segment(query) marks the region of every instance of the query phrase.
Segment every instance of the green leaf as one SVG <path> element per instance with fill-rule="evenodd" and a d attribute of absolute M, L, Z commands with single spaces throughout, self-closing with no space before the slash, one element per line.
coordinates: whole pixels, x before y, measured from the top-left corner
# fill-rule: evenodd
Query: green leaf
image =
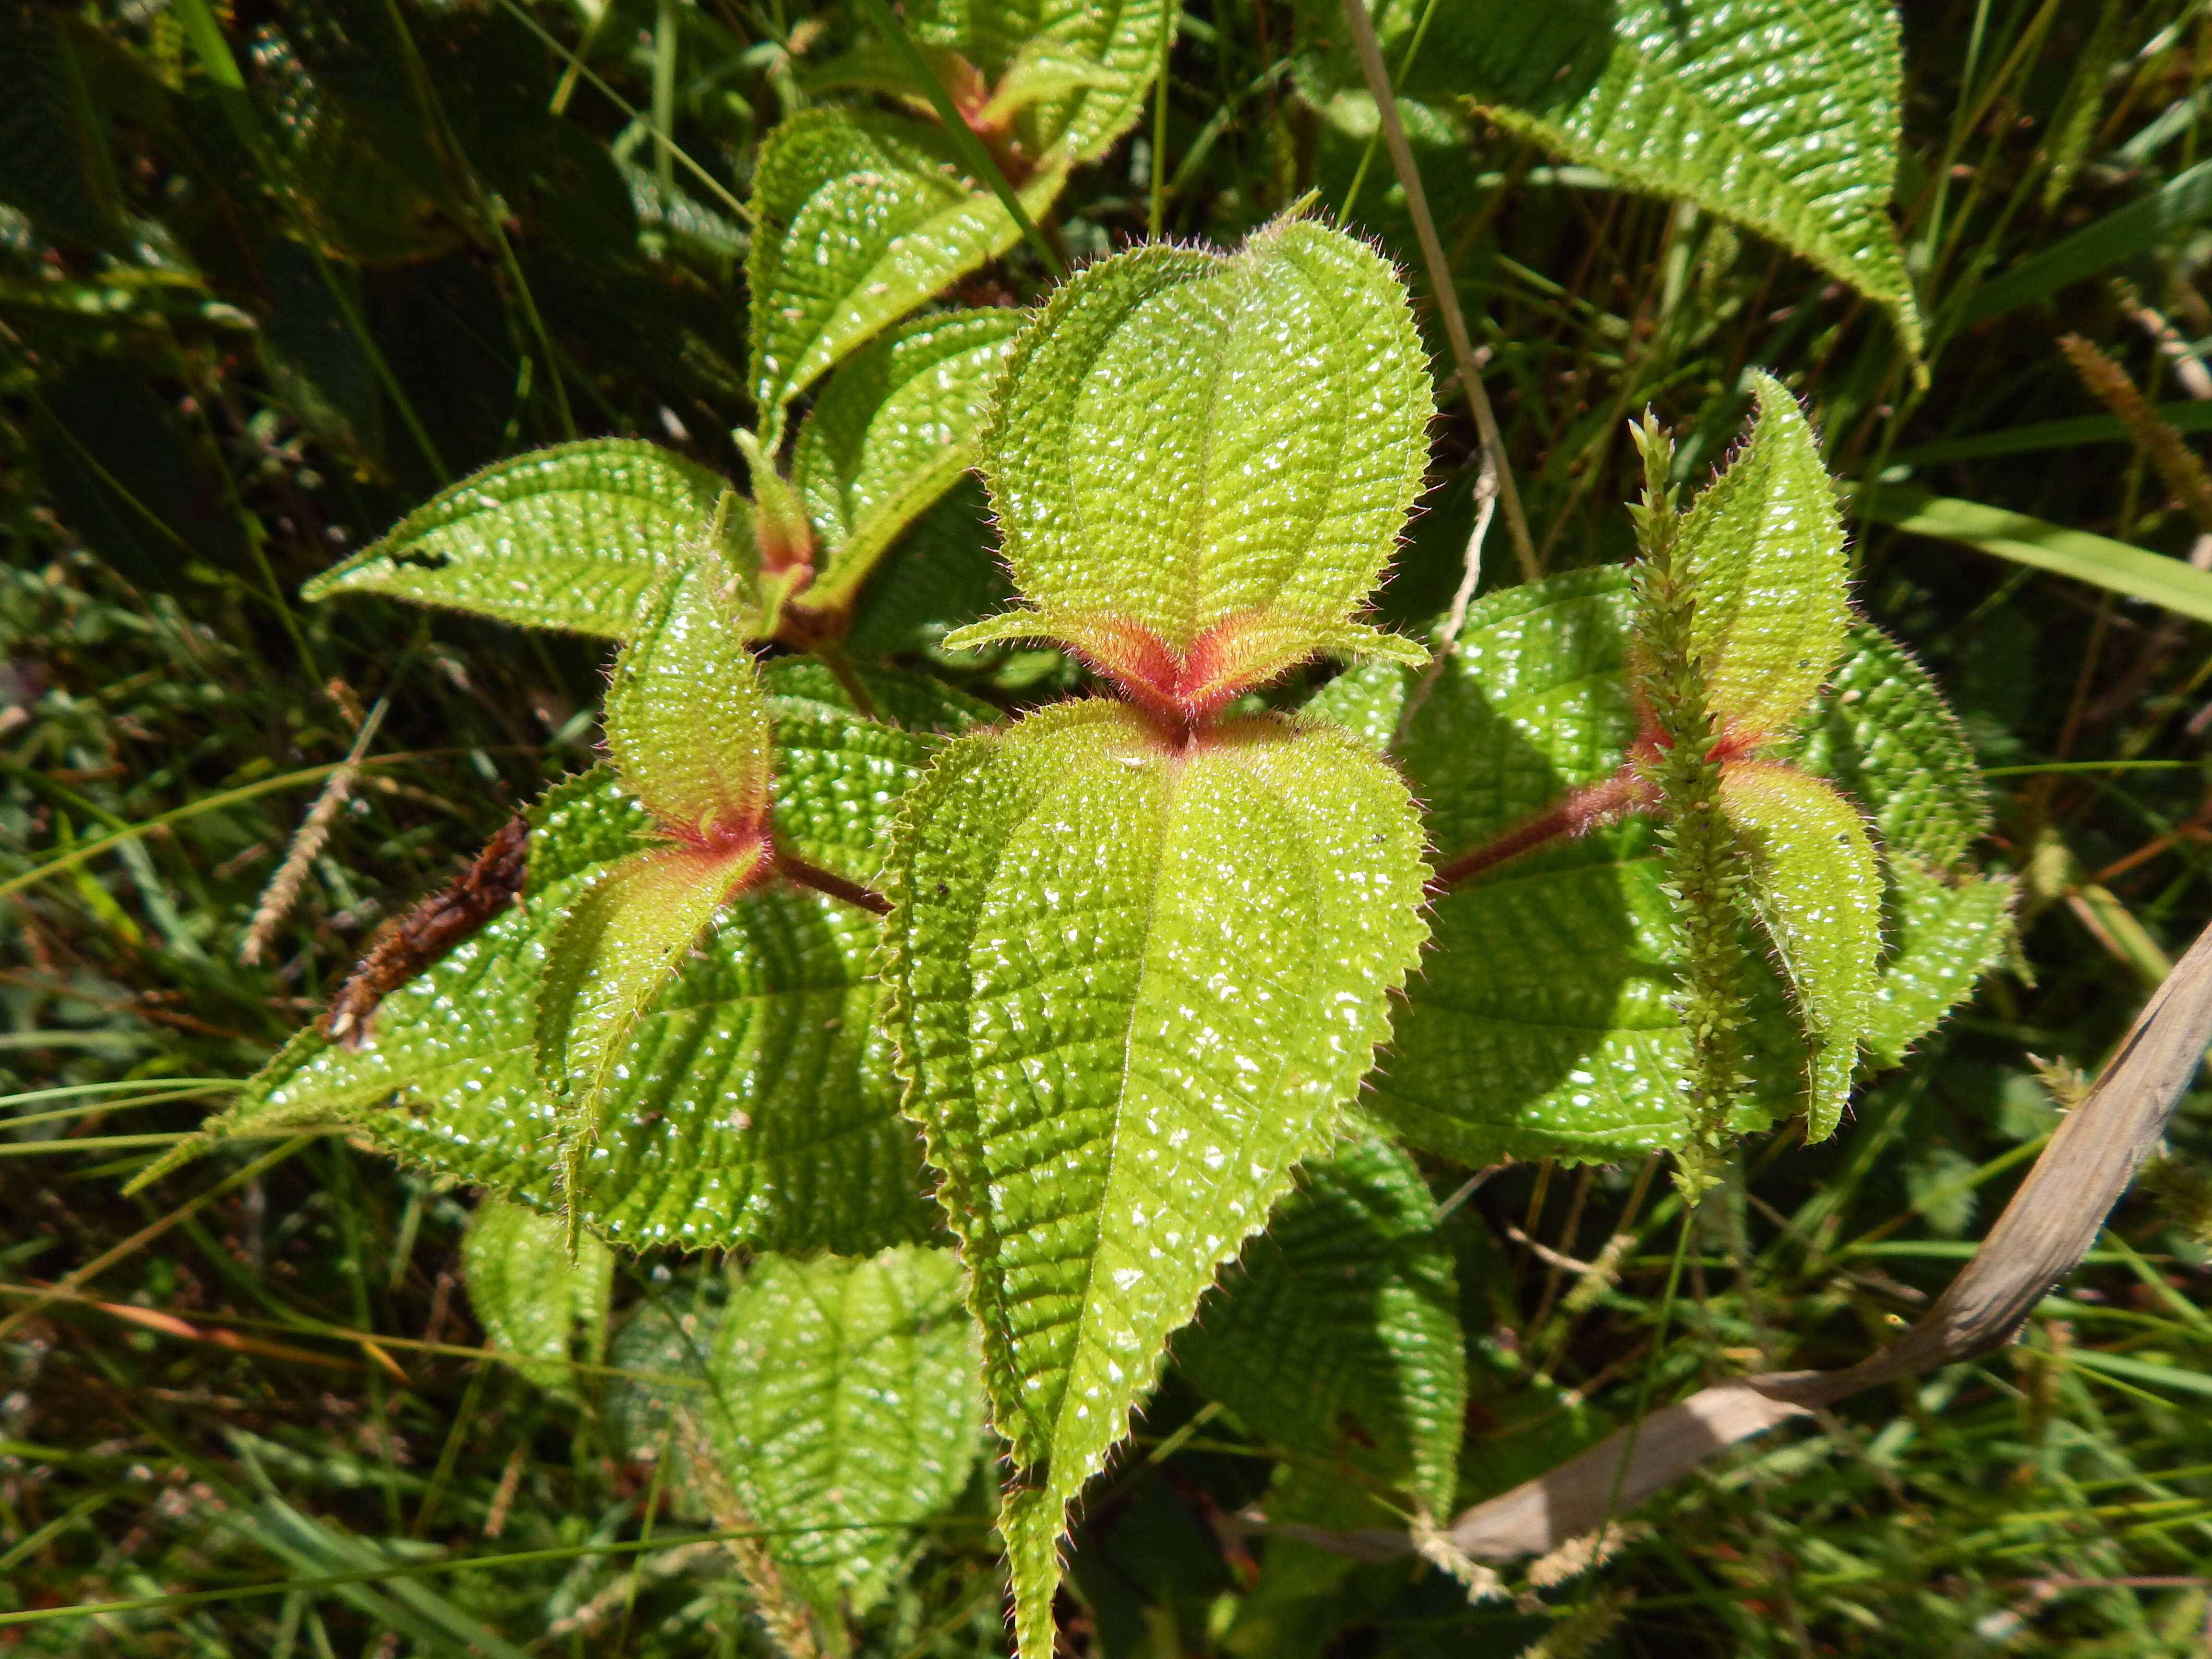
<path fill-rule="evenodd" d="M 1690 630 L 1697 658 L 1705 665 L 1708 705 L 1732 729 L 1765 737 L 1785 734 L 1828 677 L 1842 649 L 1849 621 L 1842 526 L 1817 442 L 1793 396 L 1770 375 L 1753 375 L 1758 412 L 1747 442 L 1696 501 L 1681 526 L 1675 559 L 1693 581 L 1697 603 Z"/>
<path fill-rule="evenodd" d="M 604 1350 L 612 1291 L 613 1255 L 595 1240 L 586 1240 L 572 1259 L 565 1229 L 558 1220 L 488 1195 L 475 1207 L 462 1243 L 468 1297 L 490 1345 L 520 1356 L 520 1369 L 540 1386 L 574 1399 L 578 1394 L 570 1364 L 575 1340 L 580 1332 L 587 1356 L 595 1360 Z"/>
<path fill-rule="evenodd" d="M 1911 489 L 1888 488 L 1864 491 L 1856 499 L 1857 510 L 1864 519 L 1912 534 L 1939 538 L 2161 606 L 2177 614 L 2212 622 L 2212 574 L 2197 570 L 2185 561 L 2021 514 Z"/>
<path fill-rule="evenodd" d="M 1685 1048 L 1671 1006 L 1673 922 L 1653 860 L 1649 823 L 1633 819 L 1524 854 L 1463 883 L 1434 904 L 1435 946 L 1408 988 L 1368 1098 L 1370 1107 L 1419 1146 L 1477 1166 L 1507 1157 L 1609 1161 L 1672 1147 L 1684 1127 L 1677 1097 Z M 1486 596 L 1472 609 L 1459 646 L 1394 750 L 1429 813 L 1432 842 L 1448 855 L 1491 840 L 1618 768 L 1636 733 L 1626 673 L 1628 614 L 1624 573 L 1600 568 Z M 1909 868 L 1950 870 L 1984 819 L 1972 754 L 1924 672 L 1873 629 L 1854 628 L 1833 679 L 1778 756 L 1835 778 L 1870 816 L 1899 882 L 1887 928 L 1898 951 L 1881 968 L 1883 995 L 1916 1040 L 1972 982 L 2001 937 L 2002 916 L 1967 909 L 1952 935 L 1901 926 Z M 1755 1127 L 1801 1105 L 1805 1049 L 1776 973 L 1754 945 L 1746 992 L 1759 1014 L 1747 1034 L 1754 1088 L 1739 1127 Z M 1377 667 L 1340 678 L 1310 706 L 1370 732 L 1395 730 L 1410 676 Z"/>
<path fill-rule="evenodd" d="M 636 636 L 619 654 L 605 702 L 606 743 L 618 773 L 653 816 L 661 832 L 691 845 L 708 848 L 757 836 L 767 805 L 773 754 L 769 713 L 736 609 L 717 590 L 725 576 L 714 565 L 704 563 L 668 581 Z"/>
<path fill-rule="evenodd" d="M 1373 1480 L 1415 1496 L 1431 1517 L 1450 1512 L 1468 1386 L 1452 1255 L 1435 1229 L 1435 1202 L 1410 1157 L 1389 1141 L 1370 1137 L 1304 1165 L 1298 1187 L 1173 1344 L 1177 1369 L 1264 1441 L 1340 1464 L 1340 1479 Z"/>
<path fill-rule="evenodd" d="M 855 1616 L 874 1606 L 904 1565 L 913 1528 L 945 1510 L 966 1486 L 982 1445 L 977 1333 L 961 1303 L 961 1263 L 952 1251 L 904 1247 L 870 1257 L 758 1258 L 735 1288 L 716 1328 L 708 1362 L 708 1439 L 742 1517 L 770 1528 L 766 1553 L 835 1628 L 840 1596 Z"/>
<path fill-rule="evenodd" d="M 1013 1570 L 1019 1647 L 1031 1659 L 1050 1653 L 1050 1610 L 1066 1508 L 1124 1431 L 1130 1407 L 1156 1376 L 1165 1341 L 1290 1184 L 1296 1163 L 1326 1145 L 1384 1029 L 1387 1002 L 1419 945 L 1420 836 L 1401 783 L 1350 734 L 1268 716 L 1231 724 L 1175 749 L 1127 704 L 1083 701 L 954 742 L 907 800 L 888 876 L 889 1016 L 908 1081 L 907 1109 L 923 1126 L 948 1218 L 961 1240 L 984 1337 L 987 1394 L 1015 1468 L 1000 1518 Z"/>
<path fill-rule="evenodd" d="M 1384 636 L 1348 618 L 1382 574 L 1422 483 L 1433 404 L 1429 371 L 1401 282 L 1380 256 L 1342 232 L 1304 220 L 1281 220 L 1261 230 L 1234 257 L 1154 245 L 1091 265 L 1064 287 L 1015 348 L 984 442 L 984 465 L 1008 563 L 1029 606 L 951 635 L 953 645 L 1022 635 L 1064 642 L 1121 676 L 1163 684 L 1188 702 L 1258 684 L 1319 650 L 1389 649 Z"/>
<path fill-rule="evenodd" d="M 842 366 L 800 428 L 793 458 L 793 476 L 816 537 L 818 574 L 806 599 L 823 607 L 846 604 L 892 541 L 973 465 L 988 393 L 1024 313 L 1008 309 L 954 313 L 922 319 L 894 331 Z"/>
<path fill-rule="evenodd" d="M 821 895 L 771 884 L 732 904 L 635 1028 L 605 1092 L 599 1138 L 585 1150 L 574 1212 L 612 1243 L 634 1247 L 870 1249 L 923 1236 L 935 1225 L 914 1132 L 898 1117 L 889 1042 L 873 1029 L 875 919 Z M 548 937 L 564 909 L 599 872 L 651 844 L 652 818 L 608 768 L 556 785 L 534 810 L 525 898 L 382 1004 L 360 1049 L 333 1047 L 311 1029 L 299 1033 L 209 1132 L 214 1137 L 319 1127 L 354 1127 L 391 1155 L 546 1210 L 559 1207 L 557 1103 L 538 1076 L 536 1008 Z M 873 735 L 884 730 L 851 714 L 820 665 L 795 660 L 774 665 L 765 678 L 779 719 L 794 722 L 774 809 L 779 820 L 842 828 L 803 850 L 854 879 L 872 873 L 906 783 L 920 775 Z M 871 675 L 871 694 L 911 727 L 957 729 L 992 712 L 918 675 Z"/>
<path fill-rule="evenodd" d="M 1921 323 L 1889 215 L 1899 144 L 1900 43 L 1895 12 L 1876 0 L 1741 0 L 1727 5 L 1662 0 L 1575 0 L 1533 7 L 1504 0 L 1462 0 L 1440 10 L 1404 94 L 1433 102 L 1460 96 L 1501 126 L 1636 189 L 1681 199 L 1775 240 L 1886 308 L 1912 354 L 1922 351 Z M 1327 44 L 1338 81 L 1360 82 L 1334 0 L 1306 0 L 1305 33 Z M 1383 0 L 1376 21 L 1386 59 L 1401 62 L 1424 11 L 1424 0 Z"/>
<path fill-rule="evenodd" d="M 950 283 L 1012 246 L 1019 232 L 997 198 L 968 181 L 945 133 L 925 123 L 834 107 L 802 112 L 776 126 L 765 142 L 755 175 L 755 230 L 748 275 L 752 300 L 751 369 L 763 450 L 774 453 L 787 404 L 822 374 Z M 1036 217 L 1054 200 L 1066 173 L 1059 167 L 1039 173 L 1018 192 L 1025 210 Z"/>
<path fill-rule="evenodd" d="M 1020 155 L 1032 163 L 1097 160 L 1139 118 L 1160 56 L 1164 0 L 920 0 L 903 8 L 908 27 L 920 42 L 959 52 L 994 88 L 992 99 L 978 114 L 982 122 L 1007 121 Z"/>
<path fill-rule="evenodd" d="M 1893 851 L 1888 860 L 1893 894 L 1889 908 L 1896 955 L 1882 971 L 1879 997 L 1863 1040 L 1878 1064 L 1900 1065 L 1912 1045 L 1935 1029 L 1945 1013 L 1966 1000 L 1982 975 L 1997 963 L 2011 936 L 2010 915 L 2018 886 L 2003 875 L 1966 876 L 1954 881 L 1910 855 L 1899 856 Z"/>
<path fill-rule="evenodd" d="M 1749 892 L 1792 994 L 1811 1051 L 1807 1104 L 1808 1140 L 1818 1141 L 1833 1133 L 1847 1102 L 1860 1046 L 1874 1023 L 1879 991 L 1877 963 L 1881 951 L 1882 877 L 1860 811 L 1829 784 L 1786 766 L 1745 760 L 1722 770 L 1719 805 L 1743 847 L 1750 866 Z"/>
<path fill-rule="evenodd" d="M 633 440 L 593 439 L 556 446 L 495 463 L 442 492 L 402 520 L 386 537 L 302 586 L 302 597 L 319 600 L 338 593 L 370 592 L 460 610 L 510 623 L 615 639 L 629 638 L 670 572 L 685 566 L 713 524 L 727 482 L 712 471 L 655 445 Z M 740 501 L 730 513 L 717 550 L 732 570 L 748 577 L 755 566 L 747 511 Z"/>
<path fill-rule="evenodd" d="M 884 832 L 903 795 L 939 745 L 940 736 L 1002 719 L 998 710 L 920 675 L 881 670 L 862 671 L 862 682 L 878 711 L 897 726 L 855 717 L 846 693 L 828 669 L 811 659 L 785 658 L 770 665 L 765 676 L 775 717 L 780 781 L 772 820 L 779 849 L 848 879 L 872 886 L 881 872 L 885 850 Z"/>

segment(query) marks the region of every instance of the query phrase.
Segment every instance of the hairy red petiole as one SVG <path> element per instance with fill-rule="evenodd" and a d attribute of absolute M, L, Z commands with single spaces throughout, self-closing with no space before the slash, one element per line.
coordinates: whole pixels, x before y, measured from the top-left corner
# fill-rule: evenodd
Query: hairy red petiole
<path fill-rule="evenodd" d="M 1430 897 L 1440 896 L 1458 884 L 1501 863 L 1558 839 L 1581 836 L 1652 803 L 1653 793 L 1642 777 L 1639 767 L 1632 760 L 1606 778 L 1572 792 L 1557 805 L 1527 820 L 1492 841 L 1460 855 L 1442 866 L 1424 887 Z"/>

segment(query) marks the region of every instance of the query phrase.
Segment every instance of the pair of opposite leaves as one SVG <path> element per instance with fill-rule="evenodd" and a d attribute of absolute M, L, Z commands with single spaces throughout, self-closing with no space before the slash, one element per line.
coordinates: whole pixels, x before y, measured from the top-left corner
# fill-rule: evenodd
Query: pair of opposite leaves
<path fill-rule="evenodd" d="M 1214 1271 L 1263 1223 L 1297 1162 L 1327 1145 L 1385 1026 L 1384 1006 L 1420 945 L 1421 832 L 1402 785 L 1347 733 L 1285 718 L 1214 719 L 1227 698 L 1319 650 L 1392 647 L 1349 616 L 1374 580 L 1419 486 L 1429 385 L 1401 289 L 1371 253 L 1333 232 L 1296 222 L 1265 232 L 1237 259 L 1150 248 L 1095 268 L 1066 289 L 1017 345 L 986 441 L 988 473 L 1024 608 L 966 631 L 964 639 L 1046 636 L 1076 649 L 1121 684 L 1131 702 L 1068 704 L 952 744 L 909 797 L 890 867 L 888 986 L 909 1094 L 970 1268 L 994 1417 L 1018 1468 L 1004 1513 L 1025 1651 L 1046 1643 L 1064 1507 L 1101 1462 Z M 618 764 L 674 841 L 607 868 L 556 934 L 544 986 L 548 1029 L 568 1042 L 554 1069 L 587 1104 L 623 1033 L 724 895 L 764 868 L 765 726 L 730 698 L 750 681 L 734 617 L 715 616 L 715 582 L 672 584 L 619 668 L 608 724 Z M 1740 748 L 1782 736 L 1832 669 L 1844 629 L 1840 537 L 1812 436 L 1785 392 L 1765 381 L 1753 443 L 1684 525 L 1683 556 L 1702 580 L 1698 639 L 1715 707 Z M 1823 1133 L 1840 1109 L 1879 952 L 1880 878 L 1857 815 L 1825 785 L 1768 763 L 1732 764 L 1723 796 L 1760 878 L 1754 887 L 1819 1047 L 1812 1115 Z M 691 750 L 720 717 L 732 736 L 714 757 Z"/>

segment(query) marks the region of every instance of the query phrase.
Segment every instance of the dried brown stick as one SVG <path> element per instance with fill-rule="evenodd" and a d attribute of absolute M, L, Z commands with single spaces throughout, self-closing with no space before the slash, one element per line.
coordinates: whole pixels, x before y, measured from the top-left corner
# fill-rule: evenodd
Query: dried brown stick
<path fill-rule="evenodd" d="M 1499 1560 L 1545 1553 L 1601 1526 L 1735 1442 L 1863 1390 L 1975 1357 L 2011 1340 L 2039 1300 L 2085 1257 L 2116 1203 L 2159 1140 L 2175 1105 L 2212 1045 L 2212 927 L 2206 928 L 2151 999 L 2094 1086 L 2068 1115 L 1976 1254 L 1913 1328 L 1891 1346 L 1844 1370 L 1763 1374 L 1707 1388 L 1646 1418 L 1634 1433 L 1624 1429 L 1539 1477 L 1462 1512 L 1442 1537 L 1469 1559 Z M 1410 1534 L 1378 1530 L 1334 1534 L 1299 1528 L 1297 1536 L 1369 1560 L 1413 1552 Z"/>
<path fill-rule="evenodd" d="M 1486 455 L 1495 460 L 1498 495 L 1524 581 L 1536 580 L 1542 572 L 1492 408 L 1482 383 L 1445 256 L 1401 120 L 1389 79 L 1364 0 L 1342 0 L 1344 14 L 1367 85 L 1377 105 L 1382 134 L 1420 245 L 1431 286 Z"/>

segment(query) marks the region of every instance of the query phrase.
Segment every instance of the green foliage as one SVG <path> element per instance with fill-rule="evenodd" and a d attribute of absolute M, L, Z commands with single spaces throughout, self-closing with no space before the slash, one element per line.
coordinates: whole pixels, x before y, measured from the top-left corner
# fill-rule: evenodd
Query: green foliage
<path fill-rule="evenodd" d="M 1034 637 L 1062 642 L 1170 707 L 1207 708 L 1322 650 L 1408 653 L 1413 649 L 1348 617 L 1376 581 L 1419 490 L 1425 462 L 1419 437 L 1433 409 L 1425 363 L 1401 288 L 1383 260 L 1340 232 L 1295 218 L 1266 228 L 1234 257 L 1164 247 L 1135 250 L 1081 272 L 1017 343 L 983 450 L 1006 556 L 1028 605 L 960 631 L 950 644 Z"/>
<path fill-rule="evenodd" d="M 671 572 L 682 568 L 711 530 L 720 555 L 738 573 L 749 572 L 753 561 L 747 515 L 741 505 L 720 517 L 725 482 L 712 472 L 661 447 L 632 440 L 598 439 L 562 445 L 495 463 L 447 489 L 406 517 L 386 537 L 305 585 L 301 593 L 310 600 L 350 592 L 374 592 L 524 624 L 619 640 L 631 637 Z"/>
<path fill-rule="evenodd" d="M 793 457 L 792 478 L 816 539 L 820 571 L 808 599 L 818 605 L 848 602 L 884 551 L 973 463 L 988 393 L 1006 355 L 1006 342 L 1025 319 L 1012 309 L 933 315 L 902 326 L 857 355 L 842 368 L 800 426 Z"/>
<path fill-rule="evenodd" d="M 1605 1160 L 1674 1147 L 1684 1129 L 1679 1089 L 1686 1051 L 1672 1003 L 1674 932 L 1645 821 L 1635 818 L 1538 849 L 1468 880 L 1435 902 L 1436 947 L 1410 984 L 1370 1096 L 1376 1109 L 1417 1144 L 1477 1166 L 1506 1156 Z M 1407 716 L 1407 687 L 1419 677 L 1376 667 L 1334 683 L 1312 707 L 1372 732 L 1405 726 L 1394 751 L 1429 811 L 1432 840 L 1445 849 L 1479 846 L 1504 835 L 1570 793 L 1614 774 L 1638 734 L 1629 683 L 1626 586 L 1618 571 L 1597 570 L 1554 578 L 1480 600 L 1432 692 Z M 1870 816 L 1896 880 L 1912 886 L 1888 900 L 1893 954 L 1881 966 L 1882 1057 L 1902 1054 L 1970 987 L 2002 943 L 2006 893 L 2002 883 L 1948 877 L 1984 817 L 1971 751 L 1925 673 L 1875 631 L 1861 626 L 1784 757 L 1840 783 Z M 1747 951 L 1748 1001 L 1765 1012 L 1747 1031 L 1753 1096 L 1736 1108 L 1741 1128 L 1796 1110 L 1803 1048 L 1787 1024 L 1783 996 L 1754 945 Z M 1947 930 L 1924 908 L 1938 892 L 1971 894 Z"/>
<path fill-rule="evenodd" d="M 1842 527 L 1817 443 L 1794 397 L 1771 377 L 1760 373 L 1752 382 L 1758 412 L 1747 442 L 1697 500 L 1680 526 L 1674 554 L 1678 574 L 1694 597 L 1686 645 L 1702 673 L 1706 704 L 1723 727 L 1759 740 L 1785 735 L 1828 678 L 1842 650 L 1849 622 Z"/>
<path fill-rule="evenodd" d="M 1063 155 L 1077 161 L 1096 161 L 1137 120 L 1159 60 L 1162 28 L 1172 26 L 1161 0 L 1106 0 L 1106 3 L 1078 3 L 1065 0 L 922 0 L 905 11 L 906 22 L 921 42 L 958 54 L 993 91 L 969 118 L 984 132 L 1004 127 L 1018 156 L 1035 165 L 1049 165 Z"/>
<path fill-rule="evenodd" d="M 882 1599 L 910 1557 L 912 1530 L 942 1512 L 968 1483 L 981 1445 L 976 1332 L 960 1304 L 960 1261 L 947 1250 L 902 1247 L 870 1257 L 762 1258 L 735 1283 L 705 1358 L 704 1452 L 735 1502 L 724 1524 L 763 1526 L 764 1564 L 812 1607 L 833 1650 L 843 1648 L 841 1601 L 860 1615 Z"/>
<path fill-rule="evenodd" d="M 1172 1345 L 1177 1370 L 1266 1442 L 1321 1461 L 1340 1479 L 1410 1493 L 1431 1516 L 1447 1514 L 1455 1492 L 1468 1380 L 1452 1259 L 1435 1224 L 1435 1202 L 1409 1155 L 1387 1139 L 1369 1137 L 1304 1165 L 1298 1187 Z M 1283 1356 L 1296 1352 L 1305 1358 L 1288 1366 Z"/>
<path fill-rule="evenodd" d="M 1748 866 L 1747 890 L 1770 938 L 1812 1047 L 1807 1139 L 1818 1141 L 1833 1132 L 1847 1103 L 1860 1045 L 1870 1030 L 1879 991 L 1877 963 L 1881 946 L 1881 876 L 1864 823 L 1856 809 L 1829 785 L 1785 766 L 1752 763 L 1729 768 L 1719 780 L 1719 805 L 1742 846 Z"/>
<path fill-rule="evenodd" d="M 948 1220 L 963 1244 L 993 1415 L 1015 1463 L 1000 1520 L 1015 1577 L 1018 1635 L 1024 1655 L 1047 1653 L 1065 1510 L 1124 1431 L 1128 1412 L 1157 1372 L 1166 1337 L 1189 1318 L 1218 1263 L 1233 1257 L 1290 1185 L 1295 1163 L 1325 1145 L 1384 1030 L 1385 999 L 1410 967 L 1424 931 L 1413 911 L 1424 876 L 1418 830 L 1401 784 L 1351 735 L 1266 718 L 1229 726 L 1177 753 L 1138 714 L 1119 705 L 1080 702 L 953 744 L 908 799 L 890 873 L 890 1018 L 908 1082 L 907 1109 L 922 1123 Z"/>
<path fill-rule="evenodd" d="M 580 1397 L 570 1363 L 580 1335 L 586 1357 L 596 1362 L 604 1354 L 615 1266 L 614 1254 L 592 1238 L 572 1254 L 564 1227 L 556 1219 L 488 1195 L 473 1211 L 463 1243 L 463 1261 L 470 1303 L 491 1346 L 515 1353 L 523 1372 L 541 1386 L 572 1399 Z"/>
<path fill-rule="evenodd" d="M 763 447 L 774 451 L 788 403 L 826 371 L 949 283 L 1012 246 L 1019 232 L 997 198 L 964 181 L 956 151 L 942 131 L 916 121 L 825 106 L 780 124 L 763 149 L 754 179 L 755 228 L 748 270 L 752 301 L 752 392 L 761 413 Z M 1065 179 L 1063 167 L 1042 173 L 1018 192 L 1032 217 L 1051 204 Z"/>
<path fill-rule="evenodd" d="M 1916 356 L 1923 344 L 1923 326 L 1887 209 L 1895 178 L 1902 64 L 1897 17 L 1876 0 L 1755 0 L 1729 5 L 1678 4 L 1670 0 L 1583 0 L 1531 9 L 1501 0 L 1475 0 L 1440 12 L 1402 92 L 1438 105 L 1457 100 L 1510 131 L 1638 190 L 1686 202 L 1772 238 L 1884 307 Z M 1301 0 L 1310 76 L 1325 84 L 1360 84 L 1334 0 Z M 1421 0 L 1385 0 L 1375 25 L 1389 62 L 1407 57 L 1425 10 Z"/>

